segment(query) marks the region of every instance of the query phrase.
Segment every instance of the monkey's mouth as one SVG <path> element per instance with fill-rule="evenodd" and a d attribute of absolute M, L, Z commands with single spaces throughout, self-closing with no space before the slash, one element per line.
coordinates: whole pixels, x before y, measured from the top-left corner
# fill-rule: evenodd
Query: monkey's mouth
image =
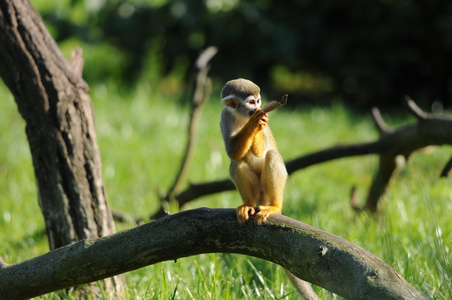
<path fill-rule="evenodd" d="M 249 112 L 249 116 L 251 116 L 256 110 L 255 108 L 254 110 L 250 110 Z"/>

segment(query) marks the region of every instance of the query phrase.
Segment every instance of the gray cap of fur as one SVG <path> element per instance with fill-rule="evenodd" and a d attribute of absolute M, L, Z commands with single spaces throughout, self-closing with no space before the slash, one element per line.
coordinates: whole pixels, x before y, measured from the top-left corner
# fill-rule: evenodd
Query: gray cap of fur
<path fill-rule="evenodd" d="M 222 102 L 226 101 L 234 96 L 242 100 L 246 98 L 251 95 L 258 95 L 260 92 L 260 88 L 250 80 L 240 78 L 238 79 L 231 80 L 226 83 L 221 92 Z"/>

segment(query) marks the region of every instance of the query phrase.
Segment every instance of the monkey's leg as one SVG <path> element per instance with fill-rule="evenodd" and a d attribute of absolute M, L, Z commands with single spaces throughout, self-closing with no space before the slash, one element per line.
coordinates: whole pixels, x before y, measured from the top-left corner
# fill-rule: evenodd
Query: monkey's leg
<path fill-rule="evenodd" d="M 262 192 L 261 201 L 258 207 L 258 212 L 255 218 L 255 224 L 259 225 L 266 221 L 269 215 L 276 213 L 280 213 L 282 208 L 284 190 L 288 174 L 283 160 L 277 150 L 269 150 L 266 155 L 263 170 L 260 181 L 261 181 Z"/>
<path fill-rule="evenodd" d="M 244 205 L 237 206 L 237 214 L 238 222 L 242 227 L 248 221 L 250 216 L 255 214 L 255 205 L 260 193 L 259 183 L 259 179 L 256 174 L 252 169 L 246 162 L 242 160 L 232 161 L 230 167 L 230 175 L 240 194 Z"/>

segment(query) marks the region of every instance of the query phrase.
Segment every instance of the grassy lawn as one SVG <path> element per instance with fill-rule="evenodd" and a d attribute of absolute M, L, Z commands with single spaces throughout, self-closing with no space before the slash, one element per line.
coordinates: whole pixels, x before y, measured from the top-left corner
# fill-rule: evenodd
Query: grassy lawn
<path fill-rule="evenodd" d="M 413 154 L 406 168 L 394 177 L 386 196 L 382 212 L 377 216 L 354 213 L 349 204 L 350 190 L 353 185 L 357 185 L 360 198 L 364 200 L 378 161 L 374 156 L 348 158 L 313 166 L 295 173 L 290 177 L 285 193 L 284 214 L 344 238 L 364 248 L 382 259 L 393 267 L 418 289 L 433 299 L 450 299 L 452 268 L 451 264 L 452 232 L 452 206 L 451 179 L 439 179 L 439 173 L 451 154 L 449 145 Z M 102 155 L 104 178 L 110 205 L 113 209 L 146 218 L 156 210 L 159 194 L 164 194 L 174 178 L 183 153 L 189 107 L 158 93 L 150 85 L 142 84 L 135 93 L 125 93 L 112 86 L 94 86 L 91 94 L 95 109 L 98 140 Z M 131 299 L 292 299 L 297 295 L 280 266 L 255 258 L 230 254 L 206 254 L 158 264 L 127 273 L 127 297 Z M 0 225 L 1 257 L 8 263 L 14 263 L 45 253 L 48 249 L 43 220 L 38 204 L 33 170 L 28 145 L 24 131 L 25 125 L 8 90 L 1 83 L 0 139 L 0 177 Z M 367 141 L 378 138 L 369 115 L 350 113 L 339 103 L 327 108 L 302 108 L 292 112 L 290 108 L 282 108 L 270 115 L 270 123 L 282 155 L 287 160 L 340 143 Z M 196 153 L 189 178 L 193 183 L 227 178 L 229 163 L 219 131 L 221 105 L 215 93 L 206 105 L 200 129 Z M 238 192 L 227 192 L 193 201 L 185 209 L 200 207 L 237 207 L 241 202 Z M 415 121 L 408 116 L 384 115 L 393 126 Z M 320 288 L 314 287 L 321 299 L 333 299 L 334 295 Z M 41 297 L 45 299 L 72 299 L 61 292 Z M 118 231 L 135 226 L 131 223 L 116 224 Z"/>

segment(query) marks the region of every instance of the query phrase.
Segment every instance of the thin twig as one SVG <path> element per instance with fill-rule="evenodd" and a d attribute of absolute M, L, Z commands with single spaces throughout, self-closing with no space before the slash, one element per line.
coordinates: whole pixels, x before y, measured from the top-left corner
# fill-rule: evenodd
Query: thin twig
<path fill-rule="evenodd" d="M 391 132 L 392 131 L 391 129 L 385 122 L 381 115 L 380 111 L 377 107 L 373 107 L 371 111 L 371 115 L 375 125 L 376 125 L 377 129 L 378 130 L 380 135 L 386 134 Z"/>
<path fill-rule="evenodd" d="M 411 98 L 407 95 L 404 98 L 404 100 L 405 104 L 409 111 L 411 113 L 419 120 L 423 120 L 427 118 L 428 118 L 428 114 L 421 110 Z"/>

